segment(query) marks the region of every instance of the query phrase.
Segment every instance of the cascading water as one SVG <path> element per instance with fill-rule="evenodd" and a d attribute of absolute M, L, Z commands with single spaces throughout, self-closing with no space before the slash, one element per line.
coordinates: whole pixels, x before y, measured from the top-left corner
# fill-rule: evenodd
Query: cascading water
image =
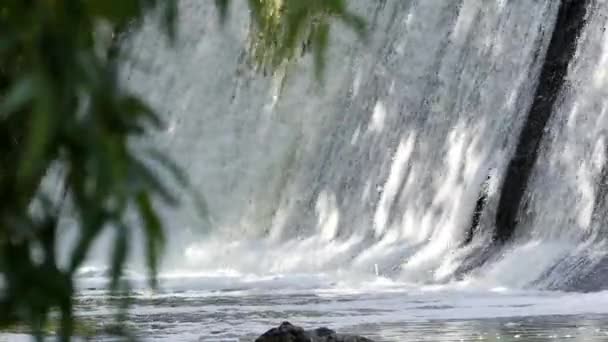
<path fill-rule="evenodd" d="M 361 43 L 345 28 L 334 26 L 323 88 L 314 81 L 309 56 L 270 77 L 251 70 L 247 57 L 248 14 L 236 5 L 226 27 L 220 27 L 213 6 L 200 1 L 182 0 L 179 41 L 169 48 L 150 24 L 128 41 L 130 60 L 123 72 L 130 85 L 167 116 L 168 129 L 157 141 L 186 168 L 194 183 L 206 197 L 210 215 L 202 220 L 190 206 L 166 215 L 172 241 L 166 268 L 199 271 L 230 269 L 248 273 L 335 273 L 351 277 L 381 275 L 412 283 L 444 283 L 462 275 L 490 243 L 500 186 L 532 98 L 560 2 L 554 1 L 456 0 L 350 1 L 350 8 L 366 17 L 371 37 Z M 588 21 L 568 77 L 569 87 L 561 95 L 527 193 L 527 201 L 516 236 L 497 257 L 463 277 L 491 285 L 527 286 L 533 283 L 558 287 L 585 271 L 593 270 L 602 258 L 606 206 L 603 202 L 607 126 L 605 94 L 606 42 L 606 6 L 598 0 L 588 13 Z M 475 235 L 469 238 L 473 212 L 483 187 L 487 197 Z M 521 262 L 535 257 L 534 267 L 521 268 Z"/>
<path fill-rule="evenodd" d="M 585 290 L 606 287 L 606 220 L 608 216 L 605 194 L 607 189 L 606 166 L 607 146 L 606 135 L 608 124 L 606 113 L 606 71 L 608 59 L 606 27 L 608 10 L 604 1 L 593 2 L 588 10 L 586 27 L 581 36 L 575 57 L 569 68 L 566 88 L 561 92 L 541 148 L 541 155 L 535 169 L 527 195 L 527 208 L 521 215 L 520 229 L 513 249 L 503 261 L 492 267 L 495 274 L 504 273 L 505 267 L 510 268 L 532 258 L 539 261 L 532 269 L 528 268 L 525 272 L 511 272 L 510 278 L 518 277 L 519 284 L 535 281 L 543 287 Z"/>

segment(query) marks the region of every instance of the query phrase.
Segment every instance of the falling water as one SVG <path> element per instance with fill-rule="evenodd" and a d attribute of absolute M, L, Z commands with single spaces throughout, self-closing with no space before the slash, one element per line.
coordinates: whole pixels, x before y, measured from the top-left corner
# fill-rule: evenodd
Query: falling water
<path fill-rule="evenodd" d="M 559 96 L 552 120 L 547 129 L 548 133 L 541 148 L 541 156 L 537 164 L 527 196 L 525 208 L 522 213 L 519 233 L 512 251 L 499 264 L 492 266 L 493 274 L 501 273 L 531 258 L 539 261 L 532 267 L 525 267 L 525 273 L 512 271 L 508 278 L 518 278 L 518 285 L 534 281 L 543 287 L 583 290 L 601 288 L 606 281 L 606 228 L 608 215 L 605 196 L 608 184 L 607 151 L 608 105 L 607 98 L 608 36 L 606 32 L 608 9 L 604 1 L 594 2 L 589 10 L 586 27 L 579 41 L 579 45 L 574 60 L 570 65 L 566 86 Z"/>
<path fill-rule="evenodd" d="M 311 58 L 306 56 L 271 76 L 255 71 L 247 57 L 249 18 L 242 6 L 233 6 L 229 22 L 221 27 L 213 7 L 203 1 L 181 0 L 178 41 L 171 47 L 151 24 L 128 40 L 130 62 L 124 65 L 124 78 L 167 117 L 167 129 L 155 141 L 182 164 L 207 201 L 210 216 L 202 219 L 190 205 L 166 214 L 172 244 L 165 268 L 198 271 L 230 270 L 254 274 L 325 273 L 348 277 L 381 275 L 410 283 L 446 283 L 457 279 L 493 285 L 563 287 L 597 269 L 604 259 L 606 171 L 607 125 L 608 35 L 605 31 L 608 11 L 602 1 L 595 2 L 588 15 L 588 22 L 547 134 L 528 191 L 515 239 L 487 263 L 474 262 L 489 244 L 502 178 L 518 139 L 518 133 L 529 108 L 560 3 L 555 1 L 456 0 L 350 1 L 351 10 L 365 15 L 371 36 L 362 42 L 344 27 L 333 27 L 324 84 L 320 85 L 313 78 Z M 476 234 L 466 244 L 476 203 L 483 188 L 487 188 L 487 199 Z M 522 268 L 521 263 L 534 257 L 534 265 Z"/>

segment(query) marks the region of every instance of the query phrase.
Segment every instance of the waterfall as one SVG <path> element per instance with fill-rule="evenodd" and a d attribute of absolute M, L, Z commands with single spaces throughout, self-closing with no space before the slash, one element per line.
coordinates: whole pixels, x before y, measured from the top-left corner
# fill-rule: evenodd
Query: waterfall
<path fill-rule="evenodd" d="M 535 169 L 526 199 L 526 210 L 521 213 L 520 232 L 514 249 L 502 262 L 506 265 L 499 264 L 492 267 L 499 273 L 511 263 L 524 263 L 531 258 L 538 260 L 533 271 L 528 268 L 525 274 L 517 275 L 522 282 L 537 280 L 544 286 L 563 288 L 585 289 L 598 288 L 605 278 L 600 268 L 606 267 L 606 228 L 607 209 L 604 195 L 606 190 L 606 131 L 608 127 L 605 72 L 608 59 L 608 36 L 605 31 L 608 9 L 602 0 L 590 7 L 586 28 L 580 38 L 577 52 L 569 68 L 567 87 L 561 92 L 541 148 L 541 155 Z"/>
<path fill-rule="evenodd" d="M 220 26 L 213 5 L 194 0 L 180 0 L 179 40 L 170 47 L 151 24 L 128 40 L 128 60 L 122 72 L 130 87 L 150 101 L 167 118 L 167 129 L 154 141 L 186 168 L 195 185 L 206 198 L 210 217 L 200 218 L 191 204 L 165 215 L 172 242 L 166 267 L 203 271 L 226 269 L 257 273 L 291 273 L 324 272 L 346 276 L 379 275 L 414 283 L 434 283 L 465 279 L 486 284 L 563 286 L 584 278 L 602 265 L 606 209 L 607 104 L 605 100 L 608 36 L 605 31 L 607 10 L 602 1 L 595 1 L 568 76 L 568 87 L 561 93 L 526 194 L 517 233 L 503 251 L 482 266 L 478 260 L 490 242 L 502 180 L 537 85 L 539 73 L 557 15 L 559 1 L 458 0 L 350 1 L 351 9 L 367 18 L 370 37 L 362 42 L 344 27 L 333 26 L 324 85 L 315 82 L 311 57 L 305 56 L 271 76 L 254 71 L 247 57 L 248 14 L 241 4 L 234 4 L 226 26 Z M 481 191 L 485 198 L 475 224 L 475 236 L 469 234 Z"/>

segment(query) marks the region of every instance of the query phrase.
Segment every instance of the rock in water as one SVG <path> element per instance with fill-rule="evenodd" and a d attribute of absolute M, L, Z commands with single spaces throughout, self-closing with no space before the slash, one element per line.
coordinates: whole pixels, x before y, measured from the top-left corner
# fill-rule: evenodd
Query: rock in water
<path fill-rule="evenodd" d="M 333 330 L 326 328 L 320 328 L 307 331 L 300 327 L 295 326 L 288 322 L 284 322 L 277 328 L 273 328 L 268 331 L 255 340 L 255 342 L 373 342 L 372 340 L 359 336 L 338 334 Z"/>
<path fill-rule="evenodd" d="M 308 334 L 302 328 L 294 326 L 288 322 L 284 322 L 277 328 L 273 328 L 268 331 L 259 337 L 255 342 L 310 342 L 310 338 Z"/>

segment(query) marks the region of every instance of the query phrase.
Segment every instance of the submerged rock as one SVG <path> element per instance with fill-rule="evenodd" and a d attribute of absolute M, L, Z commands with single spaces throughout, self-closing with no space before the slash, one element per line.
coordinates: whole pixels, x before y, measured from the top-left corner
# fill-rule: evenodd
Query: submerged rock
<path fill-rule="evenodd" d="M 313 330 L 304 330 L 303 328 L 295 326 L 288 322 L 283 322 L 279 327 L 271 329 L 255 340 L 255 342 L 374 342 L 371 340 L 360 336 L 339 334 L 332 330 L 327 328 L 320 328 Z"/>

